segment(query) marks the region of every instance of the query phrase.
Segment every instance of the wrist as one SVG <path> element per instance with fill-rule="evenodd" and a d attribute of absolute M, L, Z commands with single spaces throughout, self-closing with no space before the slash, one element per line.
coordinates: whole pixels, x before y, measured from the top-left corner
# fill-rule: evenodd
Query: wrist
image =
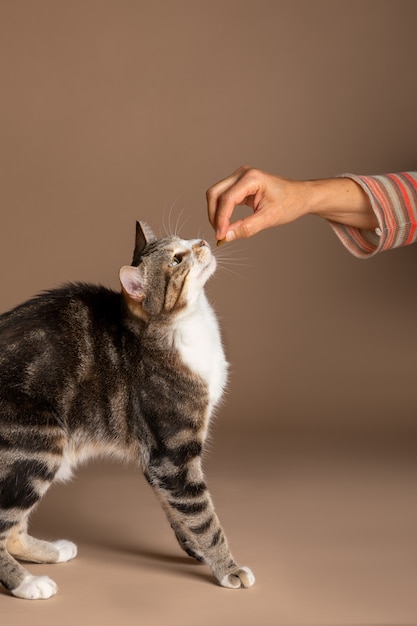
<path fill-rule="evenodd" d="M 375 229 L 378 225 L 377 219 L 372 208 L 371 202 L 361 186 L 352 179 L 342 178 L 321 179 L 309 181 L 305 181 L 309 191 L 308 213 L 317 216 L 346 225 L 364 229 Z"/>

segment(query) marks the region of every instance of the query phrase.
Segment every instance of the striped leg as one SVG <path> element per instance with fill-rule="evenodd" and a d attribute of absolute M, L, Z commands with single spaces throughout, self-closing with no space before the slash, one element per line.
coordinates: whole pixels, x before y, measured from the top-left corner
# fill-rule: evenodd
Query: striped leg
<path fill-rule="evenodd" d="M 30 513 L 48 489 L 58 468 L 58 457 L 45 453 L 41 456 L 37 450 L 31 453 L 27 449 L 29 445 L 22 436 L 19 454 L 10 450 L 2 452 L 2 462 L 0 476 L 0 582 L 15 596 L 28 599 L 49 598 L 57 592 L 56 584 L 46 576 L 34 577 L 16 561 L 15 557 L 23 560 L 37 562 L 58 562 L 72 558 L 76 553 L 75 545 L 68 542 L 49 543 L 34 539 L 27 534 L 27 521 Z M 25 447 L 27 456 L 22 453 Z"/>
<path fill-rule="evenodd" d="M 30 536 L 27 532 L 27 519 L 16 526 L 12 528 L 7 543 L 7 549 L 9 553 L 19 560 L 35 563 L 57 563 L 66 562 L 74 558 L 77 554 L 77 548 L 75 544 L 66 540 L 61 540 L 50 542 L 37 539 Z"/>
<path fill-rule="evenodd" d="M 187 553 L 209 565 L 217 581 L 223 586 L 231 588 L 250 587 L 255 581 L 253 574 L 249 568 L 237 565 L 230 551 L 226 537 L 215 512 L 214 507 L 203 477 L 200 454 L 196 455 L 191 459 L 184 459 L 184 463 L 179 462 L 177 453 L 174 464 L 172 455 L 158 458 L 148 469 L 146 473 L 148 480 L 155 490 L 160 500 L 180 544 Z"/>
<path fill-rule="evenodd" d="M 45 576 L 32 576 L 25 568 L 20 565 L 8 550 L 9 541 L 13 545 L 20 525 L 24 522 L 22 518 L 28 515 L 28 510 L 22 511 L 15 507 L 13 511 L 0 508 L 0 583 L 14 595 L 21 598 L 30 599 L 45 599 L 50 597 L 57 592 L 57 587 L 54 581 Z"/>
<path fill-rule="evenodd" d="M 0 558 L 1 580 L 2 583 L 14 596 L 26 599 L 45 599 L 54 595 L 57 591 L 57 587 L 55 582 L 46 576 L 33 576 L 13 559 L 4 548 L 2 539 L 0 539 Z"/>

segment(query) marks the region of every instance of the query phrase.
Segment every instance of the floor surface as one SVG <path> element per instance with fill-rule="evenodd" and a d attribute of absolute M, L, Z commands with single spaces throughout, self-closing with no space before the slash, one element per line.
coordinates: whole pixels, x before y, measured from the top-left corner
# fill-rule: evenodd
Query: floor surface
<path fill-rule="evenodd" d="M 67 538 L 77 542 L 80 555 L 71 563 L 55 565 L 27 565 L 30 572 L 50 575 L 59 585 L 59 594 L 50 600 L 33 602 L 12 598 L 0 587 L 0 622 L 6 626 L 38 625 L 169 626 L 394 626 L 417 625 L 417 462 L 412 439 L 346 437 L 326 438 L 315 435 L 276 432 L 266 428 L 263 433 L 254 430 L 236 434 L 217 428 L 205 465 L 208 482 L 219 514 L 237 560 L 253 569 L 257 579 L 255 586 L 247 590 L 229 590 L 215 586 L 207 566 L 196 564 L 181 552 L 149 486 L 135 468 L 100 462 L 80 469 L 73 483 L 53 486 L 32 519 L 32 533 L 43 538 Z"/>

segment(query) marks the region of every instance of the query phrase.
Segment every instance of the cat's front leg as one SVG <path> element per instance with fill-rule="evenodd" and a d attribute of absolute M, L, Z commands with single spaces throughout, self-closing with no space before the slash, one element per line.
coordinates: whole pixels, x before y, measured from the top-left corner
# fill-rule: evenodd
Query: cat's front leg
<path fill-rule="evenodd" d="M 180 524 L 174 522 L 171 518 L 169 507 L 164 507 L 166 511 L 167 516 L 170 521 L 171 527 L 175 534 L 177 540 L 180 546 L 187 554 L 189 556 L 193 558 L 199 562 L 204 562 L 204 557 L 198 553 L 198 546 L 188 538 L 186 532 L 178 525 Z"/>
<path fill-rule="evenodd" d="M 220 524 L 203 476 L 200 456 L 196 455 L 190 460 L 184 459 L 184 463 L 179 463 L 177 457 L 174 464 L 169 457 L 158 459 L 156 463 L 147 468 L 146 475 L 149 482 L 155 489 L 180 544 L 187 553 L 209 565 L 216 579 L 220 585 L 230 588 L 250 587 L 254 584 L 255 578 L 251 570 L 247 567 L 238 566 L 230 550 L 226 536 Z"/>

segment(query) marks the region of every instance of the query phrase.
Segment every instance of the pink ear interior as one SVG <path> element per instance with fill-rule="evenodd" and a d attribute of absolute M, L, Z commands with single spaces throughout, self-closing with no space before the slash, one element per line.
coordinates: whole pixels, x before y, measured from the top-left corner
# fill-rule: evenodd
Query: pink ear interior
<path fill-rule="evenodd" d="M 143 274 L 140 268 L 129 266 L 125 266 L 121 268 L 119 276 L 121 283 L 124 289 L 129 296 L 133 299 L 140 301 L 144 299 L 145 295 L 144 281 Z"/>

